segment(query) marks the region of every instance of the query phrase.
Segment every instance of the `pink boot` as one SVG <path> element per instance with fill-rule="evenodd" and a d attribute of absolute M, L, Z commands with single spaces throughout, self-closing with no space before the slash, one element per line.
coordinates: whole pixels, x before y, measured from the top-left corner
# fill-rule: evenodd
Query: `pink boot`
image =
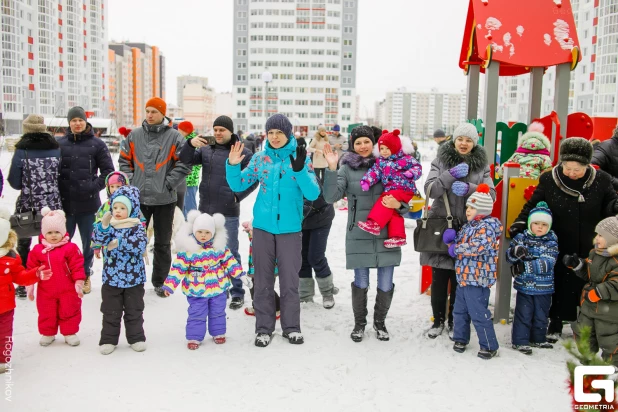
<path fill-rule="evenodd" d="M 397 237 L 393 238 L 390 238 L 384 241 L 384 247 L 390 249 L 390 248 L 394 248 L 401 247 L 407 244 L 406 239 L 402 238 L 398 238 Z"/>
<path fill-rule="evenodd" d="M 359 221 L 357 224 L 360 229 L 373 235 L 377 236 L 380 234 L 381 230 L 380 226 L 375 222 L 371 220 L 367 220 L 367 222 L 365 222 Z"/>

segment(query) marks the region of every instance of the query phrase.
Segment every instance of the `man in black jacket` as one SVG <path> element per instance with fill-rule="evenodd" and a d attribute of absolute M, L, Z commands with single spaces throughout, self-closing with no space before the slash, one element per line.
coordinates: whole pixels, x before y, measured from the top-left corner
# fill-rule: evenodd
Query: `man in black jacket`
<path fill-rule="evenodd" d="M 202 178 L 199 188 L 199 212 L 211 214 L 218 213 L 225 215 L 226 220 L 225 225 L 228 235 L 228 246 L 237 261 L 241 264 L 241 257 L 238 251 L 239 245 L 238 232 L 239 226 L 240 202 L 252 192 L 257 187 L 257 183 L 247 190 L 243 192 L 236 193 L 231 190 L 226 180 L 226 164 L 231 148 L 239 139 L 237 135 L 233 133 L 233 120 L 226 116 L 219 116 L 213 124 L 215 144 L 204 146 L 195 151 L 192 164 L 202 164 Z M 238 309 L 244 305 L 244 291 L 241 279 L 232 279 L 233 286 L 230 291 L 232 298 L 229 308 Z M 244 158 L 241 163 L 242 170 L 248 165 L 253 153 L 245 147 L 243 150 Z M 189 144 L 195 147 L 195 141 L 189 140 Z"/>
<path fill-rule="evenodd" d="M 87 278 L 83 290 L 84 295 L 91 292 L 90 278 L 94 252 L 90 247 L 92 233 L 96 213 L 101 204 L 99 192 L 105 188 L 105 177 L 114 170 L 113 162 L 106 144 L 100 139 L 95 137 L 92 126 L 88 123 L 84 109 L 76 106 L 69 110 L 67 118 L 69 126 L 64 137 L 58 140 L 61 153 L 59 181 L 58 180 L 63 209 L 66 214 L 67 224 L 67 230 L 71 239 L 78 227 L 82 243 L 82 250 L 84 257 L 84 267 Z"/>
<path fill-rule="evenodd" d="M 610 174 L 613 188 L 618 192 L 618 127 L 615 128 L 612 138 L 596 145 L 591 162 L 594 165 L 598 165 L 600 169 Z"/>

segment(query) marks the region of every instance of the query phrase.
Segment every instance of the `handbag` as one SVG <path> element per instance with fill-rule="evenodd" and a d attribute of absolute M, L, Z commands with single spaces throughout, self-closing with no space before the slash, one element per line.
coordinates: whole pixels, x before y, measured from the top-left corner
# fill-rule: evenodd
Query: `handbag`
<path fill-rule="evenodd" d="M 415 250 L 419 252 L 443 254 L 448 254 L 448 246 L 442 241 L 444 231 L 448 229 L 453 229 L 457 231 L 460 229 L 460 224 L 459 219 L 452 216 L 448 199 L 446 193 L 443 194 L 443 199 L 447 213 L 447 217 L 435 217 L 431 218 L 427 217 L 428 205 L 430 196 L 429 196 L 433 183 L 429 185 L 421 217 L 417 222 L 413 237 Z"/>
<path fill-rule="evenodd" d="M 10 216 L 11 229 L 15 231 L 19 239 L 37 236 L 41 233 L 42 216 L 40 211 L 35 210 L 32 197 L 32 192 L 30 192 L 29 199 L 30 207 L 27 211 L 20 213 L 16 213 Z M 32 185 L 30 179 L 30 168 L 26 149 L 25 154 L 26 158 L 27 180 L 28 187 L 32 190 Z"/>

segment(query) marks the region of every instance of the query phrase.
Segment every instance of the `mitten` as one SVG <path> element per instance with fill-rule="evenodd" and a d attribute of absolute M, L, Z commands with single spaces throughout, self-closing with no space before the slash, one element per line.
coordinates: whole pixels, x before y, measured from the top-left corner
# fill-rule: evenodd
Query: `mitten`
<path fill-rule="evenodd" d="M 585 289 L 584 297 L 588 302 L 595 303 L 603 299 L 598 289 L 599 288 L 592 288 L 588 289 Z"/>
<path fill-rule="evenodd" d="M 299 146 L 296 150 L 296 158 L 294 159 L 291 154 L 290 157 L 289 155 L 291 165 L 294 172 L 300 172 L 304 168 L 307 152 L 305 147 L 301 146 Z"/>
<path fill-rule="evenodd" d="M 526 228 L 526 224 L 522 222 L 516 222 L 512 224 L 508 230 L 509 230 L 510 237 L 513 238 L 518 234 L 523 232 Z"/>
<path fill-rule="evenodd" d="M 48 280 L 52 275 L 52 270 L 50 269 L 45 269 L 45 266 L 40 266 L 37 270 L 37 276 L 42 280 Z"/>
<path fill-rule="evenodd" d="M 451 257 L 455 258 L 457 255 L 455 251 L 455 245 L 454 243 L 450 245 L 449 245 L 448 249 L 448 253 Z"/>
<path fill-rule="evenodd" d="M 109 227 L 111 219 L 112 219 L 112 215 L 110 212 L 106 212 L 101 219 L 101 225 L 103 229 L 107 229 Z"/>
<path fill-rule="evenodd" d="M 35 297 L 34 292 L 34 285 L 31 285 L 26 287 L 27 297 L 30 301 L 34 301 Z"/>
<path fill-rule="evenodd" d="M 457 233 L 454 229 L 446 229 L 443 234 L 443 241 L 445 244 L 449 244 L 454 242 L 456 237 Z"/>
<path fill-rule="evenodd" d="M 253 283 L 252 279 L 248 276 L 247 277 L 246 275 L 241 278 L 242 280 L 242 282 L 247 288 L 251 289 L 253 287 Z"/>
<path fill-rule="evenodd" d="M 463 178 L 467 176 L 469 172 L 469 165 L 463 162 L 448 170 L 450 171 L 449 172 L 454 178 L 458 179 Z"/>
<path fill-rule="evenodd" d="M 513 254 L 516 258 L 521 259 L 525 258 L 528 254 L 528 251 L 526 247 L 522 245 L 518 245 L 513 248 Z"/>
<path fill-rule="evenodd" d="M 403 175 L 404 176 L 407 178 L 413 178 L 414 176 L 414 172 L 413 174 L 412 170 L 408 170 L 404 172 Z"/>
<path fill-rule="evenodd" d="M 84 294 L 83 295 L 84 280 L 79 280 L 75 282 L 75 289 L 77 293 L 80 298 L 83 298 Z"/>
<path fill-rule="evenodd" d="M 110 251 L 117 248 L 118 246 L 118 239 L 115 239 L 109 242 L 107 247 L 108 251 Z"/>
<path fill-rule="evenodd" d="M 581 263 L 581 259 L 576 255 L 578 254 L 575 254 L 571 255 L 564 255 L 562 259 L 563 264 L 568 268 L 570 269 L 574 269 L 578 267 Z"/>
<path fill-rule="evenodd" d="M 360 186 L 361 184 L 361 189 L 364 191 L 369 191 L 370 187 L 369 183 L 365 181 L 361 181 Z"/>
<path fill-rule="evenodd" d="M 523 262 L 521 261 L 519 261 L 517 262 L 511 266 L 511 272 L 513 276 L 514 277 L 518 276 L 524 273 L 525 271 L 525 267 Z"/>
<path fill-rule="evenodd" d="M 454 194 L 458 196 L 465 196 L 468 192 L 469 188 L 469 184 L 459 181 L 455 181 L 452 185 L 451 189 Z"/>

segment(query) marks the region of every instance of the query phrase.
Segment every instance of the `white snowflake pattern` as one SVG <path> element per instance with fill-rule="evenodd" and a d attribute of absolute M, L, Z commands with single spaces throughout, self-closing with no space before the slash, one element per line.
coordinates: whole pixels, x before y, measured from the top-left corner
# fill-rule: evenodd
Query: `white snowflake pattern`
<path fill-rule="evenodd" d="M 551 36 L 547 33 L 545 34 L 544 35 L 544 42 L 548 47 L 551 43 Z"/>
<path fill-rule="evenodd" d="M 524 27 L 522 25 L 518 25 L 520 26 L 517 26 L 516 31 L 519 36 L 522 37 L 524 32 Z"/>

